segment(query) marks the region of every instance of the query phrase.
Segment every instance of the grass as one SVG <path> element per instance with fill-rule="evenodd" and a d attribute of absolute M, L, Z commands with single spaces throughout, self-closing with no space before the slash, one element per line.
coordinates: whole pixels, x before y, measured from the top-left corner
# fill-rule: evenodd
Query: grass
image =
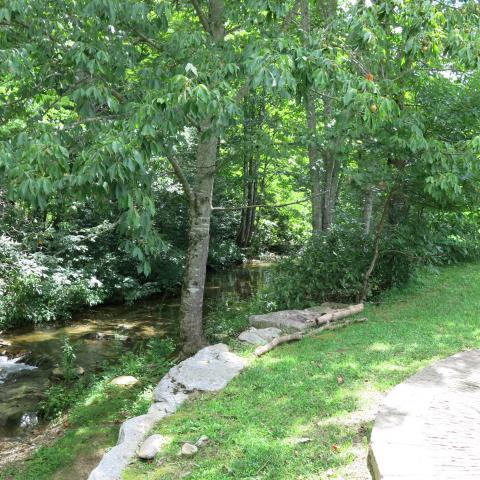
<path fill-rule="evenodd" d="M 170 437 L 170 444 L 153 463 L 137 462 L 124 473 L 123 480 L 171 480 L 185 478 L 190 480 L 261 479 L 309 480 L 351 478 L 367 478 L 364 458 L 375 409 L 383 394 L 414 372 L 436 360 L 465 349 L 480 347 L 480 264 L 445 268 L 437 275 L 425 273 L 420 283 L 400 292 L 391 292 L 380 306 L 369 306 L 365 313 L 369 321 L 283 346 L 255 361 L 221 393 L 211 396 L 205 395 L 187 402 L 175 415 L 164 420 L 156 428 L 156 432 Z M 182 442 L 197 440 L 202 434 L 210 437 L 210 444 L 200 450 L 194 458 L 186 458 L 178 455 Z M 302 437 L 310 440 L 303 444 Z"/>

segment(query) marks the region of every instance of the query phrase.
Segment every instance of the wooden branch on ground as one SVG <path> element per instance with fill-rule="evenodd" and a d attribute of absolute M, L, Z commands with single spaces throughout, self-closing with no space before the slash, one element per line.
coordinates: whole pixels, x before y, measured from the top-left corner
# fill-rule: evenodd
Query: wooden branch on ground
<path fill-rule="evenodd" d="M 349 306 L 348 308 L 338 309 L 330 313 L 325 314 L 320 316 L 309 322 L 310 325 L 322 325 L 329 324 L 336 321 L 353 315 L 359 313 L 364 310 L 364 306 L 363 302 L 358 304 Z"/>
<path fill-rule="evenodd" d="M 265 345 L 257 347 L 254 352 L 255 357 L 259 357 L 268 352 L 276 347 L 281 344 L 289 342 L 301 340 L 304 336 L 304 332 L 298 332 L 291 334 L 277 337 L 270 342 Z"/>

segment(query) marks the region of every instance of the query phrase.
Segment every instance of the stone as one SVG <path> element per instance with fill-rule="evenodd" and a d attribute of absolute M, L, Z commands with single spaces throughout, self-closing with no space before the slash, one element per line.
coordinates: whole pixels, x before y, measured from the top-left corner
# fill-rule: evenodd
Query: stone
<path fill-rule="evenodd" d="M 138 453 L 137 451 L 137 456 L 142 459 L 147 460 L 154 458 L 156 454 L 160 451 L 167 442 L 167 439 L 163 436 L 159 434 L 155 434 L 150 436 L 145 440 L 143 442 L 139 448 Z"/>
<path fill-rule="evenodd" d="M 195 445 L 189 443 L 185 443 L 184 445 L 183 443 L 181 450 L 181 454 L 185 456 L 191 456 L 195 455 L 198 451 L 198 447 Z"/>
<path fill-rule="evenodd" d="M 59 367 L 55 367 L 52 371 L 52 376 L 60 378 L 64 378 L 65 374 L 63 369 Z M 85 371 L 83 367 L 79 366 L 78 366 L 74 368 L 74 371 L 75 375 L 79 376 L 84 375 Z"/>
<path fill-rule="evenodd" d="M 339 306 L 329 303 L 323 303 L 322 305 L 302 310 L 288 310 L 275 312 L 259 315 L 253 315 L 249 317 L 249 321 L 252 326 L 258 328 L 264 328 L 273 327 L 288 331 L 304 331 L 309 328 L 318 319 L 323 315 L 332 312 Z"/>
<path fill-rule="evenodd" d="M 186 399 L 188 392 L 198 391 L 203 392 L 214 392 L 223 389 L 231 379 L 235 377 L 246 365 L 246 360 L 229 351 L 227 346 L 223 344 L 217 344 L 202 349 L 193 356 L 183 361 L 171 369 L 154 390 L 154 401 L 164 401 L 176 407 Z"/>
<path fill-rule="evenodd" d="M 110 381 L 110 384 L 118 386 L 130 386 L 135 384 L 138 383 L 138 379 L 132 376 L 118 376 L 120 377 L 116 377 Z"/>
<path fill-rule="evenodd" d="M 146 414 L 128 419 L 121 425 L 117 445 L 110 449 L 102 458 L 100 462 L 94 470 L 89 475 L 88 480 L 120 480 L 122 472 L 134 457 L 138 447 L 152 427 L 163 417 L 156 414 Z"/>
<path fill-rule="evenodd" d="M 152 415 L 152 413 L 165 416 L 174 412 L 177 409 L 174 409 L 170 403 L 164 402 L 154 402 L 149 408 L 148 413 Z"/>
<path fill-rule="evenodd" d="M 368 463 L 373 479 L 394 480 L 408 479 L 439 480 L 455 479 L 460 480 L 480 478 L 480 430 L 478 426 L 480 422 L 480 350 L 472 350 L 459 353 L 429 366 L 395 387 L 386 397 L 376 417 L 371 437 Z"/>
<path fill-rule="evenodd" d="M 209 443 L 209 437 L 205 435 L 203 435 L 195 442 L 195 446 L 198 446 L 196 447 L 201 448 L 205 446 Z"/>
<path fill-rule="evenodd" d="M 259 346 L 264 345 L 268 343 L 275 338 L 281 335 L 281 330 L 274 327 L 259 329 L 252 327 L 247 330 L 241 333 L 238 338 L 239 340 L 250 344 Z"/>
<path fill-rule="evenodd" d="M 20 427 L 23 428 L 31 428 L 36 426 L 39 422 L 37 413 L 33 412 L 34 413 L 26 413 L 22 415 L 20 422 Z"/>

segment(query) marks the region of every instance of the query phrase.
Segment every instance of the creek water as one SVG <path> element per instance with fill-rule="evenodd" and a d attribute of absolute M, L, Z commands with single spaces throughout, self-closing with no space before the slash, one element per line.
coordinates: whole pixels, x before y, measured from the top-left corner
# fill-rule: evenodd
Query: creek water
<path fill-rule="evenodd" d="M 101 306 L 80 312 L 67 325 L 49 326 L 6 332 L 0 336 L 0 438 L 10 438 L 27 433 L 28 429 L 36 424 L 38 420 L 36 414 L 39 402 L 45 397 L 48 388 L 52 381 L 52 369 L 60 362 L 62 341 L 66 336 L 72 345 L 76 355 L 76 364 L 83 367 L 86 372 L 99 370 L 104 362 L 112 362 L 126 351 L 135 348 L 135 344 L 151 337 L 167 337 L 174 334 L 179 318 L 179 298 L 163 298 L 159 296 L 131 305 L 111 305 Z M 268 265 L 259 263 L 223 272 L 215 272 L 207 274 L 205 312 L 231 298 L 248 298 L 266 280 Z"/>

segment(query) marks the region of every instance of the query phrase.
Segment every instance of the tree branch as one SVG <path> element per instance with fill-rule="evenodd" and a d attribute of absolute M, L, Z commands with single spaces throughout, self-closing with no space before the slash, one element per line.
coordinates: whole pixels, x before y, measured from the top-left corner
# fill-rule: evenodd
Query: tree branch
<path fill-rule="evenodd" d="M 288 28 L 299 8 L 301 1 L 302 0 L 297 0 L 290 11 L 284 19 L 283 25 L 282 26 L 282 30 L 283 32 Z"/>
<path fill-rule="evenodd" d="M 195 195 L 191 186 L 182 168 L 176 159 L 176 158 L 170 155 L 166 155 L 168 160 L 172 166 L 176 176 L 183 188 L 188 200 L 190 204 L 194 202 Z"/>
<path fill-rule="evenodd" d="M 198 1 L 199 0 L 191 0 L 191 4 L 192 4 L 195 10 L 199 20 L 202 25 L 207 33 L 211 34 L 211 28 L 209 23 Z"/>
<path fill-rule="evenodd" d="M 212 210 L 215 211 L 226 211 L 243 210 L 255 208 L 277 208 L 282 207 L 299 204 L 311 201 L 311 199 L 321 195 L 322 193 L 315 195 L 311 195 L 300 200 L 289 202 L 278 204 L 259 204 L 243 206 L 227 207 L 213 207 Z"/>

